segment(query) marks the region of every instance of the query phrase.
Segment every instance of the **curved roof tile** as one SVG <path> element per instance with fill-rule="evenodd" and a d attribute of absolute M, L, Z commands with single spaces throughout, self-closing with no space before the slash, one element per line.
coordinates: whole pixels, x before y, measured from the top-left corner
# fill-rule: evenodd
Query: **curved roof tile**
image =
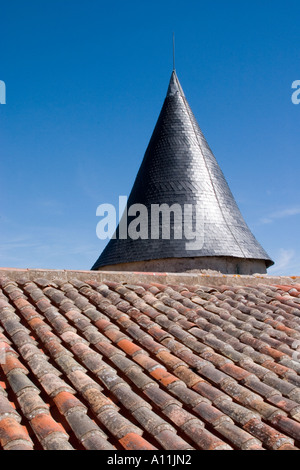
<path fill-rule="evenodd" d="M 300 449 L 300 285 L 272 285 L 261 280 L 247 284 L 226 285 L 230 278 L 222 277 L 224 285 L 212 281 L 211 285 L 183 284 L 166 284 L 118 281 L 103 281 L 88 273 L 79 281 L 80 273 L 54 277 L 46 272 L 30 277 L 6 271 L 0 278 L 0 449 L 28 450 L 33 449 L 179 450 L 247 450 L 287 450 Z"/>

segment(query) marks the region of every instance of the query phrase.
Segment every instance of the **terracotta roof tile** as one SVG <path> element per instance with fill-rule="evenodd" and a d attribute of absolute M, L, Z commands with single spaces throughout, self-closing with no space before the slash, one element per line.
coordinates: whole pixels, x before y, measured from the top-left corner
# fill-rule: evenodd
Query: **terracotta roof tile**
<path fill-rule="evenodd" d="M 0 420 L 10 417 L 20 423 L 21 422 L 21 418 L 17 412 L 16 411 L 14 407 L 8 399 L 4 394 L 0 394 Z"/>
<path fill-rule="evenodd" d="M 8 417 L 0 420 L 0 444 L 3 449 L 8 449 L 14 446 L 18 445 L 20 449 L 33 449 L 33 444 L 29 436 L 27 429 L 19 424 L 16 420 L 10 417 Z"/>
<path fill-rule="evenodd" d="M 74 273 L 66 278 L 32 276 L 30 281 L 22 272 L 12 277 L 0 277 L 0 449 L 99 449 L 156 450 L 218 449 L 287 450 L 300 449 L 300 285 L 263 284 L 263 278 L 249 285 L 185 285 L 149 283 L 141 280 L 137 282 L 97 281 L 95 275 L 86 274 L 83 281 Z"/>
<path fill-rule="evenodd" d="M 157 448 L 152 445 L 147 441 L 140 436 L 134 433 L 129 433 L 121 439 L 119 441 L 124 449 L 127 450 L 134 450 L 132 451 L 141 450 L 157 450 Z"/>
<path fill-rule="evenodd" d="M 173 450 L 192 450 L 195 448 L 191 445 L 190 445 L 175 433 L 167 429 L 161 431 L 156 435 L 156 439 L 158 443 L 161 447 L 162 449 Z"/>

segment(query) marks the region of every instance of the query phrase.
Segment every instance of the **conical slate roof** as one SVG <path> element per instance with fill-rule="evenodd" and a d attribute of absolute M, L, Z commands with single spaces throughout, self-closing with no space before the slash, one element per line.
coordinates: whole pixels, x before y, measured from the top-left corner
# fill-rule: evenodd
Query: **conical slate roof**
<path fill-rule="evenodd" d="M 135 204 L 143 204 L 149 210 L 149 227 L 151 223 L 150 217 L 151 205 L 156 204 L 181 205 L 192 205 L 197 208 L 201 223 L 196 226 L 196 211 L 193 211 L 193 227 L 197 232 L 196 238 L 200 242 L 194 244 L 193 249 L 187 248 L 187 240 L 184 236 L 180 239 L 174 238 L 174 219 L 171 218 L 171 239 L 153 239 L 149 230 L 149 239 L 119 239 L 117 228 L 116 237 L 111 239 L 92 269 L 96 270 L 104 266 L 133 262 L 171 258 L 220 257 L 230 257 L 265 261 L 268 268 L 273 262 L 255 238 L 246 224 L 242 216 L 221 170 L 198 125 L 184 94 L 175 71 L 173 70 L 167 94 L 158 120 L 128 200 L 128 208 Z M 128 217 L 128 226 L 135 217 Z"/>

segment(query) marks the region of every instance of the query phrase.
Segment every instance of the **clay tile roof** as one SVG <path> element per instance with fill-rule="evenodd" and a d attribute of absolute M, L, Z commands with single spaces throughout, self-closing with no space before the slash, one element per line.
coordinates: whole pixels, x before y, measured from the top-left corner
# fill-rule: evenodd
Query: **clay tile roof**
<path fill-rule="evenodd" d="M 265 450 L 300 450 L 300 280 L 265 277 L 159 275 L 124 273 L 0 271 L 0 449 L 25 450 L 105 450 Z"/>

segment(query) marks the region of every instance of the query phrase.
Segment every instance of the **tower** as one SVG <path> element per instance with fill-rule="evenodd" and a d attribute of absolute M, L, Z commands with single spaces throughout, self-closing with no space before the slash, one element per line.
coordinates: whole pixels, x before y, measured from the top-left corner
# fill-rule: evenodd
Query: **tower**
<path fill-rule="evenodd" d="M 136 239 L 119 237 L 119 227 L 116 232 L 116 237 L 111 239 L 92 269 L 94 270 L 131 271 L 183 272 L 198 269 L 212 269 L 228 274 L 243 274 L 264 273 L 273 262 L 255 238 L 245 222 L 219 166 L 203 135 L 187 101 L 175 71 L 173 70 L 165 100 L 128 200 L 128 209 L 138 203 L 147 209 L 148 225 L 148 238 L 140 237 Z M 152 209 L 156 210 L 163 205 L 166 210 L 165 214 L 161 212 L 153 226 Z M 189 229 L 194 235 L 194 241 L 185 237 L 187 220 L 191 220 Z M 181 215 L 168 209 L 175 207 L 182 209 Z M 128 217 L 126 223 L 128 228 L 133 218 Z M 170 236 L 164 238 L 163 234 L 169 231 Z"/>

